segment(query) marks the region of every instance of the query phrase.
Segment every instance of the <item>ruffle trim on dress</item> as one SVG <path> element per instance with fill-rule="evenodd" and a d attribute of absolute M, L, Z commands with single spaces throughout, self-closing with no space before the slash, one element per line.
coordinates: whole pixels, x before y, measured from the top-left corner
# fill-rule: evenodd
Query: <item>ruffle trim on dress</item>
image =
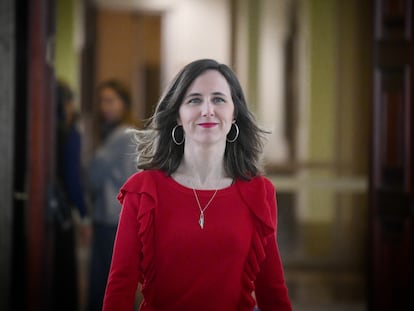
<path fill-rule="evenodd" d="M 122 203 L 127 193 L 135 193 L 140 195 L 140 201 L 137 213 L 137 221 L 139 225 L 138 236 L 141 243 L 140 264 L 140 281 L 142 284 L 142 292 L 147 301 L 151 301 L 153 297 L 150 297 L 150 291 L 147 291 L 148 285 L 152 283 L 155 277 L 155 269 L 154 265 L 155 249 L 154 245 L 155 241 L 154 217 L 155 207 L 157 204 L 157 185 L 152 175 L 155 171 L 144 171 L 132 175 L 121 188 L 117 198 Z"/>
<path fill-rule="evenodd" d="M 266 258 L 265 249 L 269 236 L 275 234 L 276 222 L 276 209 L 272 210 L 268 200 L 269 195 L 274 195 L 274 189 L 272 183 L 263 177 L 257 177 L 248 182 L 242 181 L 238 183 L 238 188 L 241 196 L 253 215 L 255 223 L 255 229 L 252 237 L 250 249 L 246 260 L 242 278 L 242 292 L 238 310 L 253 310 L 256 302 L 252 295 L 255 288 L 255 281 L 260 269 L 261 264 Z"/>

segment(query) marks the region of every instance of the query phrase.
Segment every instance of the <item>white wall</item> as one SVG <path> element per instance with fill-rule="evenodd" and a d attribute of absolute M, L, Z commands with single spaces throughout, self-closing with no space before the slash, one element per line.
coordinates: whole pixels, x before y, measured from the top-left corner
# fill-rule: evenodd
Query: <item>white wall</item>
<path fill-rule="evenodd" d="M 287 160 L 288 150 L 289 146 L 284 135 L 285 118 L 284 97 L 285 84 L 284 69 L 284 48 L 286 37 L 287 26 L 288 0 L 264 0 L 261 2 L 260 13 L 261 15 L 259 28 L 260 32 L 258 53 L 259 57 L 258 84 L 258 118 L 261 124 L 266 130 L 270 130 L 271 134 L 265 147 L 264 153 L 266 160 L 272 163 L 282 162 Z"/>
<path fill-rule="evenodd" d="M 264 159 L 269 164 L 278 164 L 288 161 L 289 145 L 284 134 L 285 122 L 285 78 L 284 73 L 285 59 L 284 50 L 288 27 L 288 13 L 292 0 L 261 0 L 258 4 L 259 11 L 257 40 L 258 44 L 256 47 L 248 47 L 251 40 L 248 36 L 254 35 L 250 24 L 256 21 L 249 21 L 249 12 L 251 4 L 250 0 L 237 0 L 237 24 L 235 34 L 236 53 L 234 61 L 236 72 L 248 98 L 255 101 L 249 103 L 261 127 L 271 132 L 267 139 L 264 151 Z M 249 76 L 249 62 L 254 61 L 255 55 L 248 55 L 252 48 L 256 48 L 257 60 L 257 81 L 252 80 Z M 251 97 L 249 84 L 257 85 L 256 95 Z"/>
<path fill-rule="evenodd" d="M 230 9 L 229 0 L 94 0 L 95 4 L 100 7 L 122 10 L 137 10 L 161 13 L 163 17 L 162 22 L 162 50 L 161 54 L 162 62 L 162 87 L 164 87 L 185 64 L 199 58 L 212 58 L 224 63 L 229 64 L 230 60 Z"/>
<path fill-rule="evenodd" d="M 230 58 L 230 9 L 228 0 L 179 0 L 165 13 L 162 23 L 162 56 L 163 64 L 162 71 L 163 81 L 163 86 L 170 81 L 179 70 L 187 63 L 200 58 L 212 58 L 224 63 L 229 64 Z"/>

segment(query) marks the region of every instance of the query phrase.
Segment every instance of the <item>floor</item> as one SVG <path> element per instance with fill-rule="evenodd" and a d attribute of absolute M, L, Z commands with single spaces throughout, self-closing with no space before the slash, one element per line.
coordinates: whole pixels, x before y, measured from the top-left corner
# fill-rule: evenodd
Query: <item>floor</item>
<path fill-rule="evenodd" d="M 312 271 L 303 271 L 293 273 L 287 269 L 286 278 L 293 306 L 293 310 L 298 311 L 366 311 L 365 292 L 362 285 L 363 281 L 359 276 L 348 272 Z"/>
<path fill-rule="evenodd" d="M 293 303 L 293 310 L 296 311 L 365 311 L 366 307 L 364 303 L 358 304 L 347 304 L 333 303 L 329 304 L 311 305 Z"/>

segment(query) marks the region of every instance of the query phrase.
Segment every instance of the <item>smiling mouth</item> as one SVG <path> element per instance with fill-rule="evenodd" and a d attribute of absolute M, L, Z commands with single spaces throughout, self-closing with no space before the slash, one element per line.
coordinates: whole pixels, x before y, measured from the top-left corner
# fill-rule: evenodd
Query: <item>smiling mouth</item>
<path fill-rule="evenodd" d="M 211 128 L 217 125 L 217 123 L 200 123 L 199 126 L 206 128 Z"/>

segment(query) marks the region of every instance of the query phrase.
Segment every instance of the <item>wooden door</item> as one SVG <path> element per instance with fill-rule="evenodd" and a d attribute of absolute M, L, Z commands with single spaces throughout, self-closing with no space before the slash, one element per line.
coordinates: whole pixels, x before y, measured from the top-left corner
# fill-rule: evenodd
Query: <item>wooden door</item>
<path fill-rule="evenodd" d="M 27 185 L 28 199 L 26 216 L 27 222 L 27 286 L 26 290 L 27 300 L 27 307 L 34 310 L 48 310 L 51 275 L 50 249 L 48 245 L 47 214 L 48 197 L 47 192 L 53 178 L 54 130 L 53 122 L 55 113 L 53 102 L 54 84 L 53 55 L 53 42 L 55 13 L 53 0 L 37 0 L 29 2 L 29 33 L 28 56 L 29 60 L 28 71 L 27 88 L 22 87 L 21 92 L 28 91 L 28 134 Z"/>
<path fill-rule="evenodd" d="M 413 24 L 414 0 L 375 0 L 374 37 L 374 61 L 373 66 L 374 78 L 373 126 L 371 185 L 371 242 L 369 297 L 369 310 L 414 310 L 413 304 L 414 260 L 413 246 L 414 172 L 414 103 L 413 62 L 414 58 L 413 41 Z"/>

